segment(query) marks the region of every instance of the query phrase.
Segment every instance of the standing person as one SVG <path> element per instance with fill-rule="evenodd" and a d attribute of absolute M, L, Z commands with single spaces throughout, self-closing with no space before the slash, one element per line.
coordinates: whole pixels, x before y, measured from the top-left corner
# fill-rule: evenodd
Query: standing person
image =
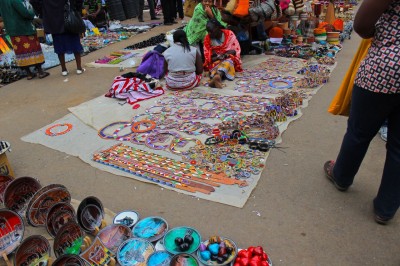
<path fill-rule="evenodd" d="M 211 0 L 202 0 L 202 2 L 196 5 L 192 17 L 184 29 L 186 33 L 189 43 L 194 46 L 198 45 L 202 54 L 203 54 L 203 43 L 204 39 L 207 34 L 206 23 L 211 19 L 215 19 L 219 21 L 226 28 L 226 23 L 222 21 L 221 13 L 216 7 L 212 5 L 213 1 Z"/>
<path fill-rule="evenodd" d="M 208 33 L 205 38 L 204 43 L 204 55 L 205 59 L 204 66 L 205 70 L 210 71 L 210 76 L 211 80 L 209 84 L 210 87 L 219 88 L 223 88 L 223 79 L 232 80 L 235 78 L 235 71 L 242 72 L 242 64 L 240 55 L 241 51 L 239 43 L 236 38 L 235 34 L 229 30 L 223 29 L 223 26 L 215 19 L 211 19 L 206 25 Z"/>
<path fill-rule="evenodd" d="M 64 10 L 65 4 L 69 1 L 72 6 L 78 10 L 82 10 L 83 4 L 82 0 L 42 0 L 43 19 L 43 23 L 44 27 L 46 33 L 52 34 L 54 49 L 59 58 L 62 70 L 62 76 L 67 76 L 69 72 L 66 67 L 65 56 L 66 52 L 67 54 L 73 53 L 75 57 L 77 69 L 76 72 L 79 75 L 86 71 L 81 65 L 81 53 L 83 52 L 83 48 L 80 42 L 80 34 L 69 33 L 64 30 Z"/>
<path fill-rule="evenodd" d="M 19 67 L 27 72 L 27 79 L 30 80 L 37 76 L 30 69 L 30 67 L 35 67 L 38 72 L 38 78 L 45 78 L 50 74 L 43 70 L 41 66 L 45 61 L 44 57 L 37 35 L 36 30 L 33 24 L 34 15 L 34 11 L 31 5 L 23 0 L 0 0 L 0 8 L 6 31 L 11 38 L 11 40 L 16 57 L 16 62 Z"/>
<path fill-rule="evenodd" d="M 159 20 L 158 16 L 157 18 L 156 16 L 155 9 L 155 5 L 154 0 L 147 0 L 150 11 L 151 20 Z M 144 22 L 143 17 L 144 4 L 144 0 L 139 0 L 139 10 L 138 21 L 140 22 Z"/>
<path fill-rule="evenodd" d="M 183 3 L 183 1 L 181 0 L 176 0 L 176 11 L 174 13 L 174 19 L 178 18 L 177 17 L 177 13 L 178 15 L 178 16 L 181 20 L 182 22 L 184 18 Z"/>
<path fill-rule="evenodd" d="M 167 88 L 174 90 L 187 90 L 196 87 L 200 82 L 203 71 L 202 59 L 199 51 L 195 47 L 191 47 L 187 39 L 186 34 L 183 30 L 176 30 L 173 35 L 173 39 L 174 43 L 163 54 L 166 61 L 166 68 L 168 72 L 165 78 Z"/>
<path fill-rule="evenodd" d="M 324 169 L 327 177 L 339 191 L 346 191 L 352 184 L 355 176 L 367 151 L 369 144 L 379 130 L 386 118 L 388 119 L 387 152 L 381 183 L 376 197 L 373 202 L 375 221 L 380 224 L 387 224 L 394 216 L 400 205 L 400 78 L 399 74 L 400 62 L 400 25 L 398 21 L 400 14 L 400 1 L 394 0 L 364 0 L 361 5 L 356 15 L 354 23 L 354 30 L 363 38 L 374 38 L 367 55 L 359 68 L 354 84 L 347 130 L 336 162 L 332 161 L 325 162 Z"/>
<path fill-rule="evenodd" d="M 177 15 L 174 15 L 174 11 L 176 14 L 176 4 L 174 0 L 172 2 L 168 0 L 161 0 L 161 5 L 164 18 L 164 25 L 172 25 L 177 23 L 174 19 L 174 17 Z"/>

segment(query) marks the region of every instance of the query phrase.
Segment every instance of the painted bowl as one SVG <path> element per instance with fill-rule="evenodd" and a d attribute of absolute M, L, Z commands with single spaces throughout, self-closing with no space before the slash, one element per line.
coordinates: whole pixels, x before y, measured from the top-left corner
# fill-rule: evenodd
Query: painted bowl
<path fill-rule="evenodd" d="M 18 248 L 15 254 L 15 264 L 19 266 L 33 266 L 40 265 L 44 266 L 48 265 L 48 261 L 50 257 L 51 247 L 48 241 L 45 237 L 38 235 L 34 235 L 25 239 Z"/>
<path fill-rule="evenodd" d="M 29 202 L 34 195 L 41 187 L 39 181 L 32 177 L 22 177 L 15 179 L 10 183 L 9 183 L 5 191 L 4 196 L 4 206 L 10 210 L 17 212 L 19 215 L 24 216 L 26 208 Z"/>
<path fill-rule="evenodd" d="M 70 203 L 71 199 L 71 195 L 65 186 L 58 184 L 52 184 L 42 188 L 38 191 L 35 194 L 30 201 L 27 208 L 26 213 L 26 218 L 28 223 L 34 227 L 39 226 L 45 226 L 46 222 L 47 215 L 50 208 L 57 203 L 62 202 Z"/>
<path fill-rule="evenodd" d="M 197 256 L 200 262 L 205 265 L 209 266 L 222 265 L 227 265 L 231 263 L 236 258 L 238 250 L 236 245 L 235 242 L 228 238 L 217 236 L 219 237 L 213 237 L 206 241 L 202 242 L 200 247 L 197 251 Z M 201 252 L 203 251 L 203 247 L 207 247 L 207 251 L 209 248 L 209 244 L 216 244 L 221 245 L 222 242 L 224 242 L 225 247 L 229 247 L 232 248 L 232 251 L 227 258 L 227 259 L 222 262 L 219 263 L 218 260 L 212 260 L 210 259 L 206 260 L 202 258 L 202 256 Z M 209 240 L 213 239 L 213 241 Z"/>
<path fill-rule="evenodd" d="M 167 232 L 165 236 L 164 237 L 164 245 L 166 250 L 172 254 L 187 253 L 189 254 L 194 252 L 199 248 L 201 241 L 201 237 L 198 231 L 192 228 L 188 227 L 176 227 Z M 175 243 L 175 239 L 177 238 L 181 238 L 185 243 L 185 236 L 191 236 L 192 242 L 189 246 L 187 250 L 183 250 L 179 248 L 179 246 Z"/>
<path fill-rule="evenodd" d="M 72 254 L 76 255 L 80 254 L 80 250 L 83 243 L 84 235 L 83 231 L 78 224 L 74 221 L 70 221 L 62 227 L 57 234 L 55 238 L 54 243 L 53 249 L 55 254 L 57 258 L 63 255 L 68 254 Z"/>
<path fill-rule="evenodd" d="M 46 219 L 46 223 L 45 225 L 46 229 L 51 236 L 54 237 L 56 236 L 61 227 L 70 221 L 75 221 L 75 210 L 70 204 L 63 202 L 53 205 L 49 210 Z"/>
<path fill-rule="evenodd" d="M 13 211 L 5 209 L 1 209 L 0 212 L 0 254 L 4 253 L 7 255 L 14 251 L 20 244 L 23 238 L 24 233 L 25 229 L 23 221 L 20 215 Z"/>
<path fill-rule="evenodd" d="M 135 224 L 139 221 L 139 214 L 135 211 L 125 211 L 118 213 L 114 218 L 113 223 L 116 224 L 122 224 L 129 227 L 131 229 L 133 228 Z"/>
<path fill-rule="evenodd" d="M 115 254 L 117 253 L 118 249 L 119 246 L 124 242 L 129 239 L 133 236 L 132 232 L 129 227 L 126 226 L 121 224 L 113 224 L 104 228 L 99 232 L 97 236 L 108 249 Z"/>
<path fill-rule="evenodd" d="M 133 234 L 134 237 L 139 238 L 145 239 L 151 242 L 154 242 L 158 240 L 163 237 L 168 230 L 168 225 L 165 219 L 158 217 L 153 216 L 151 217 L 147 217 L 141 220 L 136 224 L 132 230 Z"/>
<path fill-rule="evenodd" d="M 193 255 L 185 253 L 180 253 L 182 254 L 177 254 L 173 256 L 169 265 L 172 266 L 179 266 L 183 265 L 188 266 L 199 266 L 200 264 L 196 258 Z"/>
<path fill-rule="evenodd" d="M 114 256 L 112 252 L 106 247 L 104 245 L 101 240 L 97 237 L 96 237 L 90 247 L 83 251 L 80 255 L 81 258 L 90 265 L 93 266 L 106 266 L 110 263 L 113 256 Z"/>
<path fill-rule="evenodd" d="M 122 243 L 119 248 L 117 252 L 117 257 L 118 263 L 122 266 L 145 266 L 146 262 L 149 257 L 155 250 L 153 245 L 148 241 L 144 239 L 136 238 L 131 238 Z"/>
<path fill-rule="evenodd" d="M 80 257 L 81 256 L 69 254 L 71 255 L 63 255 L 58 258 L 53 262 L 52 266 L 64 266 L 68 265 L 79 266 L 85 266 L 88 264 Z"/>
<path fill-rule="evenodd" d="M 169 266 L 173 255 L 166 251 L 156 251 L 150 255 L 147 260 L 146 265 L 149 266 Z"/>
<path fill-rule="evenodd" d="M 78 223 L 82 228 L 85 232 L 92 233 L 96 228 L 101 226 L 102 219 L 104 219 L 104 209 L 103 205 L 99 199 L 93 196 L 90 196 L 81 201 L 77 211 L 77 219 Z"/>
<path fill-rule="evenodd" d="M 0 203 L 3 204 L 4 202 L 4 194 L 7 187 L 9 183 L 10 183 L 15 179 L 11 176 L 7 175 L 0 175 Z"/>

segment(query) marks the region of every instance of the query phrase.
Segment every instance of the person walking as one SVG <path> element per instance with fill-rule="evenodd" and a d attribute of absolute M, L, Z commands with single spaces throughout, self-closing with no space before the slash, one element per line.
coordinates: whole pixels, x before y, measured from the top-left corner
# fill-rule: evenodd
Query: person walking
<path fill-rule="evenodd" d="M 151 20 L 158 20 L 160 19 L 156 16 L 155 9 L 155 5 L 154 0 L 147 0 L 150 11 Z M 138 21 L 140 22 L 144 22 L 143 17 L 144 4 L 144 0 L 139 0 L 139 8 Z"/>
<path fill-rule="evenodd" d="M 44 71 L 41 66 L 45 61 L 41 46 L 39 42 L 35 28 L 33 24 L 33 20 L 35 15 L 33 8 L 29 3 L 23 0 L 0 0 L 0 8 L 4 25 L 8 35 L 10 36 L 16 58 L 16 62 L 17 66 L 26 71 L 28 80 L 35 78 L 36 74 L 32 72 L 30 68 L 32 67 L 36 68 L 39 78 L 45 78 L 50 74 Z"/>
<path fill-rule="evenodd" d="M 66 32 L 64 28 L 64 9 L 66 4 L 70 3 L 72 7 L 78 10 L 82 10 L 83 6 L 83 0 L 42 0 L 43 22 L 44 29 L 46 33 L 52 34 L 54 49 L 59 58 L 62 70 L 61 75 L 66 77 L 69 73 L 66 67 L 65 56 L 66 53 L 73 53 L 75 57 L 77 69 L 76 72 L 79 75 L 85 72 L 85 70 L 81 64 L 81 53 L 83 52 L 83 48 L 80 42 L 80 35 L 78 34 Z"/>
<path fill-rule="evenodd" d="M 400 25 L 398 21 L 400 14 L 400 1 L 394 0 L 363 0 L 354 20 L 354 30 L 363 38 L 374 38 L 367 55 L 359 67 L 353 90 L 348 125 L 336 162 L 330 161 L 325 163 L 324 170 L 327 177 L 339 191 L 346 191 L 351 186 L 371 142 L 386 119 L 388 120 L 388 131 L 386 149 L 386 158 L 380 186 L 377 194 L 373 202 L 375 221 L 380 224 L 387 224 L 394 216 L 400 205 L 400 70 Z"/>

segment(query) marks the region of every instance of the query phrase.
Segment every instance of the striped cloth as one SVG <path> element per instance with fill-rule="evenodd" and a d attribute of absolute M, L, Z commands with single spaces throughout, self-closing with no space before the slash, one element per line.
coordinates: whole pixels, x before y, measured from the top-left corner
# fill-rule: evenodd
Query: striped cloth
<path fill-rule="evenodd" d="M 196 73 L 195 72 L 189 73 L 173 72 L 175 73 L 168 73 L 165 78 L 167 88 L 173 90 L 187 90 L 192 89 L 197 86 L 199 85 L 202 75 L 196 75 Z"/>
<path fill-rule="evenodd" d="M 121 99 L 125 99 L 129 104 L 133 104 L 140 101 L 156 97 L 165 93 L 162 87 L 156 87 L 156 83 L 148 83 L 141 79 L 136 77 L 126 78 L 121 76 L 117 76 L 114 80 L 109 92 L 104 96 L 108 97 Z"/>

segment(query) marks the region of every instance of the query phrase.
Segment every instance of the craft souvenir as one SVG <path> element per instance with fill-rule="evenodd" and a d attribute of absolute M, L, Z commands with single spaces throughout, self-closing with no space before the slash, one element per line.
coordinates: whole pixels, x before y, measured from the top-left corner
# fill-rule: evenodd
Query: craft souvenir
<path fill-rule="evenodd" d="M 77 211 L 77 217 L 78 223 L 84 231 L 89 233 L 93 233 L 101 227 L 104 216 L 104 209 L 102 204 L 100 200 L 95 197 L 91 196 L 84 199 L 80 204 Z"/>
<path fill-rule="evenodd" d="M 79 256 L 84 259 L 90 266 L 107 266 L 108 264 L 113 265 L 115 265 L 115 260 L 111 257 L 113 256 L 111 251 L 104 245 L 100 239 L 96 237 L 92 245 Z"/>
<path fill-rule="evenodd" d="M 45 237 L 38 235 L 33 235 L 24 240 L 18 248 L 15 255 L 15 265 L 22 266 L 38 266 L 36 265 L 44 266 L 49 265 L 49 261 L 51 249 L 50 245 L 48 241 Z"/>
<path fill-rule="evenodd" d="M 158 240 L 163 237 L 168 230 L 168 226 L 167 221 L 160 217 L 147 217 L 137 223 L 132 230 L 134 238 L 135 237 L 145 239 L 149 241 L 150 242 L 154 242 Z"/>
<path fill-rule="evenodd" d="M 49 209 L 55 204 L 60 202 L 64 202 L 69 203 L 71 200 L 71 196 L 66 187 L 62 185 L 58 184 L 52 184 L 42 188 L 38 191 L 35 194 L 30 201 L 27 208 L 26 214 L 26 218 L 28 223 L 33 226 L 44 226 L 46 223 L 46 219 Z"/>
<path fill-rule="evenodd" d="M 7 255 L 14 251 L 19 245 L 23 239 L 24 231 L 25 230 L 22 218 L 15 212 L 10 210 L 2 209 L 0 212 L 0 255 Z"/>
<path fill-rule="evenodd" d="M 54 205 L 49 209 L 46 219 L 46 221 L 45 225 L 48 232 L 52 237 L 56 236 L 61 227 L 71 220 L 75 220 L 75 210 L 70 204 L 62 202 Z"/>
<path fill-rule="evenodd" d="M 62 227 L 57 234 L 54 241 L 54 252 L 57 258 L 65 254 L 73 254 L 77 255 L 80 254 L 81 248 L 84 242 L 84 234 L 82 230 L 78 224 L 74 221 L 70 221 Z"/>
<path fill-rule="evenodd" d="M 149 266 L 169 266 L 171 261 L 172 256 L 169 252 L 165 251 L 156 251 L 150 255 L 147 260 L 146 265 Z"/>
<path fill-rule="evenodd" d="M 13 211 L 15 211 L 22 216 L 23 215 L 28 204 L 30 200 L 34 195 L 41 187 L 40 183 L 35 178 L 29 177 L 21 177 L 12 181 L 7 187 L 4 194 L 4 203 L 5 207 Z"/>
<path fill-rule="evenodd" d="M 125 241 L 130 238 L 132 238 L 132 232 L 129 227 L 126 226 L 121 224 L 114 224 L 106 227 L 101 230 L 97 236 L 107 248 L 108 249 L 115 254 L 116 254 L 119 246 Z"/>
<path fill-rule="evenodd" d="M 155 246 L 155 250 L 158 251 L 166 251 L 164 244 L 164 239 L 162 238 L 156 242 Z"/>
<path fill-rule="evenodd" d="M 117 254 L 117 260 L 121 266 L 145 266 L 148 258 L 155 250 L 153 245 L 148 241 L 144 239 L 134 238 L 129 239 L 120 245 Z"/>
<path fill-rule="evenodd" d="M 201 265 L 199 263 L 194 256 L 186 253 L 181 253 L 183 254 L 178 254 L 173 257 L 172 257 L 171 261 L 169 265 L 172 266 L 179 266 L 183 265 L 188 266 L 197 266 Z"/>
<path fill-rule="evenodd" d="M 15 179 L 11 176 L 7 175 L 0 175 L 0 203 L 3 204 L 4 202 L 4 194 L 7 187 L 9 183 L 10 183 Z"/>
<path fill-rule="evenodd" d="M 52 266 L 87 266 L 87 263 L 81 258 L 77 255 L 63 255 L 61 256 L 53 262 Z"/>
<path fill-rule="evenodd" d="M 254 247 L 252 246 L 246 249 L 240 249 L 238 250 L 238 254 L 233 265 L 236 266 L 250 266 L 254 265 L 267 266 L 272 266 L 272 262 L 268 255 L 267 254 L 263 249 L 261 246 Z"/>
<path fill-rule="evenodd" d="M 225 237 L 213 236 L 208 240 L 200 244 L 200 247 L 197 252 L 197 256 L 202 264 L 209 266 L 220 265 L 225 265 L 229 264 L 236 258 L 237 254 L 237 247 L 235 243 L 231 240 Z"/>
<path fill-rule="evenodd" d="M 167 232 L 164 238 L 164 245 L 167 251 L 173 254 L 186 253 L 192 253 L 196 251 L 200 245 L 201 241 L 201 237 L 197 230 L 189 227 L 176 227 Z"/>
<path fill-rule="evenodd" d="M 133 211 L 123 211 L 115 216 L 113 222 L 115 224 L 122 224 L 129 227 L 131 229 L 132 229 L 139 219 L 139 215 L 137 212 Z"/>

